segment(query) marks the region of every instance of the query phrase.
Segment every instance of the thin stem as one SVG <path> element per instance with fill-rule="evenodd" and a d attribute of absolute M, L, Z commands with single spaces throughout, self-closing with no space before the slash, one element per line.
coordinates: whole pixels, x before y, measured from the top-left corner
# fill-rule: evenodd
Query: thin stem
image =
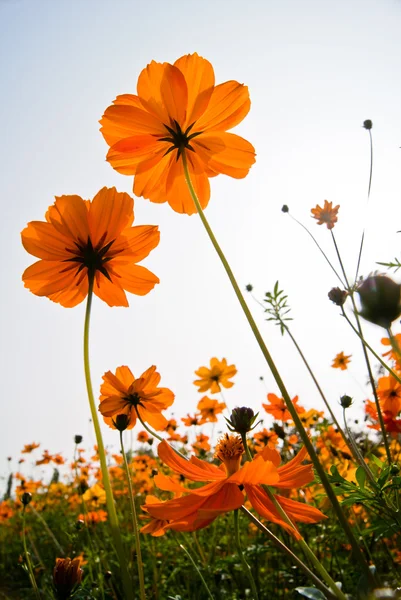
<path fill-rule="evenodd" d="M 197 572 L 200 578 L 208 596 L 211 600 L 214 600 L 214 597 L 211 592 L 199 568 L 190 554 L 183 544 L 179 543 L 179 547 L 181 548 L 188 558 Z"/>
<path fill-rule="evenodd" d="M 345 287 L 345 285 L 341 277 L 336 270 L 323 250 L 313 235 L 306 226 L 302 224 L 299 220 L 292 216 L 291 213 L 288 213 L 291 218 L 305 230 L 312 239 L 325 259 L 336 276 L 339 280 L 342 286 Z"/>
<path fill-rule="evenodd" d="M 373 167 L 373 143 L 372 138 L 371 129 L 369 129 L 370 147 L 370 167 L 369 178 L 367 198 L 367 204 L 369 201 L 370 197 L 372 177 Z M 358 277 L 361 259 L 363 249 L 365 234 L 365 230 L 364 228 L 362 235 L 359 253 L 358 257 L 357 266 L 355 277 L 355 282 L 357 281 Z"/>
<path fill-rule="evenodd" d="M 43 526 L 45 530 L 49 536 L 52 540 L 59 553 L 63 556 L 65 556 L 65 552 L 64 550 L 53 533 L 44 519 L 32 505 L 31 507 L 32 511 Z"/>
<path fill-rule="evenodd" d="M 96 436 L 98 451 L 101 467 L 103 484 L 106 494 L 106 502 L 109 518 L 109 522 L 114 544 L 119 561 L 121 572 L 124 591 L 124 595 L 127 600 L 135 600 L 134 594 L 127 567 L 125 554 L 118 522 L 108 470 L 105 451 L 97 412 L 95 404 L 90 371 L 89 348 L 89 341 L 90 319 L 93 291 L 93 277 L 89 277 L 89 282 L 84 329 L 84 368 L 87 391 L 91 414 Z"/>
<path fill-rule="evenodd" d="M 30 559 L 30 555 L 27 549 L 25 525 L 26 506 L 24 503 L 23 508 L 23 520 L 22 531 L 23 545 L 25 558 L 27 565 L 29 577 L 34 592 L 37 599 L 40 600 L 41 598 L 34 574 L 32 566 Z"/>
<path fill-rule="evenodd" d="M 144 576 L 140 541 L 139 536 L 139 530 L 137 517 L 132 485 L 130 473 L 123 442 L 123 432 L 120 430 L 120 438 L 121 452 L 123 457 L 125 470 L 129 491 L 129 496 L 131 511 L 133 529 L 137 558 L 137 564 L 140 588 L 140 594 L 141 600 L 146 600 Z"/>
<path fill-rule="evenodd" d="M 364 470 L 367 476 L 374 488 L 377 488 L 376 480 L 372 472 L 369 467 L 364 460 L 361 454 L 353 437 L 352 433 L 349 429 L 346 418 L 346 410 L 347 409 L 343 408 L 343 418 L 345 427 L 351 447 L 352 447 L 354 456 L 356 457 L 358 463 Z"/>
<path fill-rule="evenodd" d="M 251 569 L 244 555 L 242 550 L 240 541 L 239 524 L 239 512 L 237 508 L 234 512 L 234 531 L 237 553 L 241 561 L 243 568 L 245 572 L 248 577 L 251 587 L 254 600 L 258 600 L 258 593 Z"/>
<path fill-rule="evenodd" d="M 187 185 L 202 222 L 211 241 L 222 263 L 236 295 L 250 326 L 280 391 L 296 427 L 313 463 L 336 514 L 349 540 L 355 556 L 359 563 L 361 568 L 370 582 L 376 583 L 360 548 L 329 481 L 326 473 L 320 462 L 307 433 L 294 407 L 288 392 L 274 362 L 260 333 L 227 261 L 214 235 L 204 214 L 191 181 L 188 169 L 185 150 L 182 154 L 184 173 Z"/>
<path fill-rule="evenodd" d="M 146 424 L 142 419 L 139 414 L 137 410 L 136 409 L 136 413 L 138 418 L 142 425 L 148 433 L 157 439 L 161 442 L 166 441 L 148 426 Z M 188 460 L 186 456 L 184 455 L 170 444 L 169 443 L 170 446 L 174 451 L 178 455 L 186 460 Z"/>
<path fill-rule="evenodd" d="M 331 599 L 336 597 L 321 581 L 301 560 L 297 555 L 296 555 L 278 538 L 264 525 L 246 508 L 243 505 L 240 509 L 249 519 L 253 524 L 257 527 L 282 551 L 291 559 L 293 563 L 299 567 L 305 574 L 305 575 L 311 579 L 317 588 L 321 590 L 325 595 L 326 597 Z"/>

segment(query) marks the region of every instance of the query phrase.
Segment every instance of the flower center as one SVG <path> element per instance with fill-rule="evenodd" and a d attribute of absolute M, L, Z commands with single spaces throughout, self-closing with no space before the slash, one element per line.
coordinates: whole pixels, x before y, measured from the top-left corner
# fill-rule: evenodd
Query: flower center
<path fill-rule="evenodd" d="M 106 256 L 115 240 L 113 240 L 103 246 L 106 235 L 105 233 L 95 248 L 89 236 L 87 242 L 74 242 L 76 247 L 73 251 L 74 256 L 71 258 L 66 260 L 65 262 L 75 262 L 79 264 L 78 273 L 82 271 L 86 267 L 88 271 L 88 275 L 93 277 L 96 271 L 100 271 L 107 279 L 111 280 L 107 270 L 104 265 L 114 257 L 112 256 Z"/>
<path fill-rule="evenodd" d="M 242 454 L 244 454 L 244 449 L 241 437 L 240 436 L 230 435 L 226 433 L 220 438 L 216 447 L 215 454 L 214 456 L 223 462 L 228 476 L 232 475 L 239 470 L 241 461 Z"/>
<path fill-rule="evenodd" d="M 170 148 L 166 151 L 165 155 L 177 149 L 177 160 L 178 160 L 183 150 L 187 149 L 195 152 L 194 148 L 191 146 L 190 141 L 195 137 L 201 134 L 203 132 L 197 132 L 190 134 L 190 132 L 193 127 L 195 122 L 190 125 L 184 132 L 178 122 L 175 119 L 173 122 L 173 126 L 171 127 L 165 124 L 164 126 L 170 135 L 165 137 L 159 138 L 159 141 L 163 141 L 168 142 L 171 144 Z"/>

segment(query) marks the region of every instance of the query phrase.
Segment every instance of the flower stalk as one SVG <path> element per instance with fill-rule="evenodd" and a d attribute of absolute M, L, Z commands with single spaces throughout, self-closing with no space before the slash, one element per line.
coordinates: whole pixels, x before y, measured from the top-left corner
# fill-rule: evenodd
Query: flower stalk
<path fill-rule="evenodd" d="M 140 596 L 141 600 L 146 600 L 146 599 L 143 564 L 141 550 L 139 535 L 139 530 L 136 510 L 130 473 L 126 455 L 123 442 L 123 431 L 120 429 L 120 439 L 121 451 L 123 458 L 125 471 L 127 479 L 129 491 L 129 498 L 130 502 L 133 531 L 135 540 L 135 544 L 137 559 L 137 563 L 140 591 Z"/>
<path fill-rule="evenodd" d="M 258 600 L 259 597 L 255 581 L 254 580 L 251 569 L 243 553 L 240 540 L 239 525 L 239 511 L 237 508 L 234 512 L 234 529 L 235 541 L 237 553 L 241 561 L 244 570 L 249 580 L 254 600 Z"/>
<path fill-rule="evenodd" d="M 350 526 L 344 514 L 324 469 L 319 460 L 312 443 L 293 405 L 289 394 L 259 330 L 247 305 L 227 260 L 224 255 L 205 216 L 194 189 L 189 173 L 185 151 L 182 151 L 182 157 L 185 179 L 192 198 L 207 233 L 222 263 L 242 309 L 280 391 L 302 440 L 307 450 L 336 514 L 349 541 L 355 556 L 363 572 L 371 583 L 376 583 Z"/>
<path fill-rule="evenodd" d="M 26 513 L 26 505 L 27 504 L 23 503 L 23 516 L 22 533 L 24 553 L 28 571 L 30 581 L 35 594 L 37 600 L 40 600 L 41 598 L 33 570 L 30 558 L 30 555 L 27 548 L 26 539 L 25 519 Z"/>
<path fill-rule="evenodd" d="M 91 379 L 89 353 L 89 342 L 90 320 L 93 292 L 94 276 L 90 275 L 85 317 L 84 330 L 84 366 L 86 385 L 92 420 L 94 426 L 98 449 L 98 453 L 101 466 L 103 484 L 106 494 L 106 503 L 109 517 L 109 521 L 114 544 L 119 561 L 124 591 L 124 595 L 127 600 L 134 600 L 134 595 L 127 567 L 125 554 L 120 531 L 118 521 L 107 465 L 105 452 L 93 391 Z"/>

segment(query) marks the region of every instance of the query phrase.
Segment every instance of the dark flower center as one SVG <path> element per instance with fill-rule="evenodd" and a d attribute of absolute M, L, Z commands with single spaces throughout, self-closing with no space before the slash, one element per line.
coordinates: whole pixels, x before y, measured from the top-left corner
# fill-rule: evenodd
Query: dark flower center
<path fill-rule="evenodd" d="M 104 265 L 111 260 L 114 256 L 107 256 L 107 254 L 115 240 L 113 240 L 103 246 L 105 238 L 107 234 L 105 233 L 100 240 L 96 247 L 93 247 L 92 241 L 89 236 L 87 242 L 74 242 L 76 249 L 72 251 L 74 255 L 72 258 L 66 260 L 65 262 L 75 262 L 79 264 L 78 273 L 87 268 L 89 277 L 93 277 L 96 271 L 100 271 L 107 279 L 111 280 L 107 270 Z"/>
<path fill-rule="evenodd" d="M 203 132 L 197 132 L 190 134 L 190 132 L 193 127 L 195 122 L 190 125 L 184 132 L 178 122 L 175 119 L 173 122 L 173 126 L 171 127 L 165 124 L 164 126 L 170 135 L 165 137 L 159 138 L 159 141 L 165 141 L 171 143 L 171 147 L 166 151 L 165 156 L 171 152 L 176 149 L 177 151 L 177 160 L 178 160 L 183 150 L 187 149 L 195 152 L 194 148 L 191 146 L 190 141 L 194 138 Z"/>
<path fill-rule="evenodd" d="M 139 394 L 135 392 L 124 397 L 125 402 L 131 406 L 136 407 L 140 405 L 142 405 L 143 407 L 142 400 L 143 400 Z"/>

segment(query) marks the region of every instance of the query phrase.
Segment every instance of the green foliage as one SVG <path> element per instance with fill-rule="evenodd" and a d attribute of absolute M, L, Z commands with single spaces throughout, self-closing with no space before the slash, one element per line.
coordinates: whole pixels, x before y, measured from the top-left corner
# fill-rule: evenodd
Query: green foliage
<path fill-rule="evenodd" d="M 285 322 L 293 320 L 292 318 L 287 316 L 291 310 L 287 303 L 288 296 L 284 294 L 284 290 L 279 290 L 279 282 L 276 281 L 273 292 L 266 292 L 265 297 L 263 301 L 269 305 L 265 310 L 270 316 L 265 319 L 268 321 L 274 321 L 280 328 L 281 333 L 283 336 L 286 328 Z"/>

